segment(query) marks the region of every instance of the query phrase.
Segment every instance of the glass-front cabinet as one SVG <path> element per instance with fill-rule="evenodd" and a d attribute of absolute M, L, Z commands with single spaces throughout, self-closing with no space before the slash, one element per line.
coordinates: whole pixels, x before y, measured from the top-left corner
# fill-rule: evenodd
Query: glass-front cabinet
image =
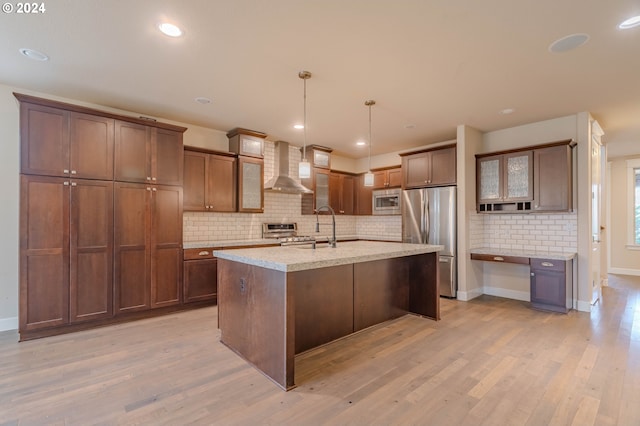
<path fill-rule="evenodd" d="M 477 158 L 477 198 L 479 211 L 490 211 L 494 208 L 493 204 L 516 203 L 514 210 L 527 210 L 531 208 L 530 203 L 533 198 L 533 151 L 523 151 L 513 153 L 487 156 Z"/>
<path fill-rule="evenodd" d="M 238 179 L 239 185 L 238 208 L 238 212 L 263 212 L 264 203 L 263 192 L 263 171 L 264 165 L 263 160 L 255 158 L 239 156 L 238 161 Z"/>

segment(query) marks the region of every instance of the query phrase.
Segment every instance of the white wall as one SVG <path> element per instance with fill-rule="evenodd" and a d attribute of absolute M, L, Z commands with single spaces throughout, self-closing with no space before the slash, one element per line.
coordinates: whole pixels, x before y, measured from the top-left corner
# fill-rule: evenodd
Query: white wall
<path fill-rule="evenodd" d="M 0 84 L 0 180 L 2 184 L 2 201 L 0 205 L 0 223 L 2 223 L 2 237 L 0 241 L 0 331 L 17 328 L 18 322 L 18 279 L 19 215 L 19 104 L 12 94 L 12 88 Z"/>

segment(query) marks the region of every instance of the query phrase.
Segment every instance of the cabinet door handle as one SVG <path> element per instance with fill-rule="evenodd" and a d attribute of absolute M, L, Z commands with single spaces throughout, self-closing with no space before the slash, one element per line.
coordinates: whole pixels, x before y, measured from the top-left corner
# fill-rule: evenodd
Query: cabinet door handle
<path fill-rule="evenodd" d="M 157 181 L 157 178 L 156 177 L 152 177 L 151 181 L 152 180 L 153 181 Z"/>
<path fill-rule="evenodd" d="M 205 256 L 209 255 L 209 252 L 207 251 L 201 251 L 197 254 L 200 256 Z"/>
<path fill-rule="evenodd" d="M 532 277 L 535 276 L 535 273 L 531 272 L 530 274 Z"/>
<path fill-rule="evenodd" d="M 73 175 L 77 174 L 76 170 L 71 170 L 71 174 Z"/>
<path fill-rule="evenodd" d="M 64 169 L 63 172 L 63 173 L 68 174 L 69 172 L 69 170 L 68 169 Z"/>
<path fill-rule="evenodd" d="M 65 186 L 69 186 L 69 182 L 65 182 L 67 181 L 63 182 L 64 187 Z"/>
<path fill-rule="evenodd" d="M 147 176 L 146 180 L 149 181 L 151 181 L 151 177 Z"/>
<path fill-rule="evenodd" d="M 152 188 L 152 191 L 155 192 L 157 191 L 157 188 Z"/>
<path fill-rule="evenodd" d="M 147 191 L 151 191 L 151 188 L 149 187 L 146 188 Z"/>
<path fill-rule="evenodd" d="M 553 263 L 549 262 L 542 262 L 541 265 L 545 267 L 553 267 L 554 265 Z"/>
<path fill-rule="evenodd" d="M 72 182 L 71 185 L 73 187 L 77 186 L 77 183 L 76 182 Z"/>
<path fill-rule="evenodd" d="M 504 261 L 504 258 L 500 256 L 494 256 L 493 259 L 495 261 Z"/>

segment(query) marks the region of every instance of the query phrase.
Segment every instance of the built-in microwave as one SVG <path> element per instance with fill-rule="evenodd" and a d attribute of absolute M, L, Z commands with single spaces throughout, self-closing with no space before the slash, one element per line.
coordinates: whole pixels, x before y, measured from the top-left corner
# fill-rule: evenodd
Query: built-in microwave
<path fill-rule="evenodd" d="M 372 193 L 372 211 L 373 215 L 397 215 L 401 214 L 401 191 L 400 187 L 395 189 L 375 190 Z"/>

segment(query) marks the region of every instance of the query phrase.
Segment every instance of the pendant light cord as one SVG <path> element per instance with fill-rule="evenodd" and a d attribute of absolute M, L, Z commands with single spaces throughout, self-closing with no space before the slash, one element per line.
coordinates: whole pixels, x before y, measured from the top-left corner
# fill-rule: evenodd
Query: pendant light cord
<path fill-rule="evenodd" d="M 303 158 L 307 159 L 306 158 L 306 144 L 307 134 L 306 113 L 306 78 L 303 78 L 303 85 L 304 89 L 303 100 L 303 123 L 304 127 L 303 132 Z"/>
<path fill-rule="evenodd" d="M 371 135 L 371 109 L 372 103 L 369 102 L 369 106 L 368 104 L 369 110 L 369 153 L 368 170 L 371 171 L 371 140 L 372 142 Z"/>

